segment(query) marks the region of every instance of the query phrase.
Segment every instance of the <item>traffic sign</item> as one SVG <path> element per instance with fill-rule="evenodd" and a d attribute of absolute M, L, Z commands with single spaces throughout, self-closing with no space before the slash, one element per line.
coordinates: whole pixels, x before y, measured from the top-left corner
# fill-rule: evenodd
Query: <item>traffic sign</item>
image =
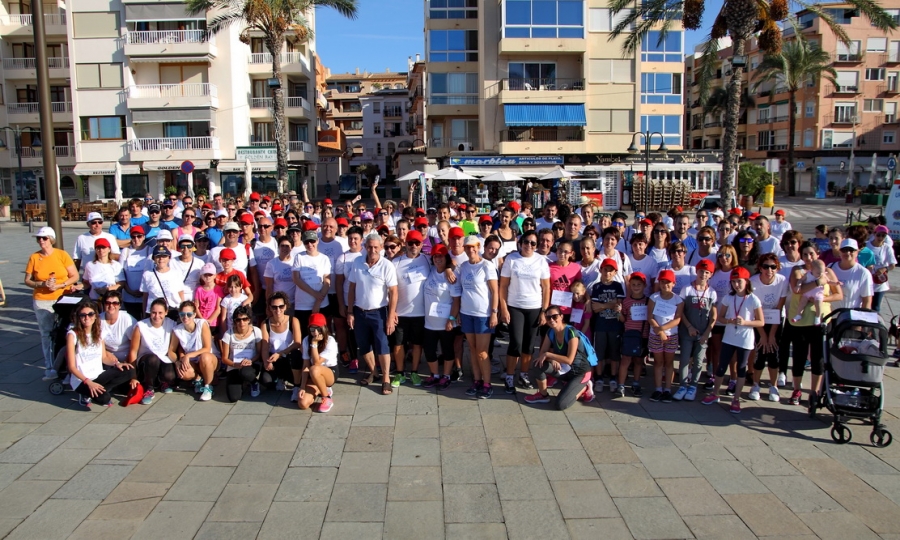
<path fill-rule="evenodd" d="M 892 171 L 896 170 L 897 163 L 895 158 L 891 156 L 888 160 L 887 165 L 888 170 Z"/>
<path fill-rule="evenodd" d="M 194 164 L 190 161 L 184 161 L 181 165 L 180 170 L 185 174 L 190 174 L 195 169 Z"/>
<path fill-rule="evenodd" d="M 795 169 L 805 169 L 805 162 L 801 161 L 797 161 L 795 165 Z"/>

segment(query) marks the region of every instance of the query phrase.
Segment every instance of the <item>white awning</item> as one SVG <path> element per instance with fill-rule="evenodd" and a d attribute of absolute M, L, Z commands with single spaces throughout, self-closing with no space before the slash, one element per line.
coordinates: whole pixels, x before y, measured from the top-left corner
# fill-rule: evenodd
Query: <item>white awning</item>
<path fill-rule="evenodd" d="M 104 162 L 100 163 L 77 163 L 73 170 L 74 174 L 82 176 L 102 175 L 115 174 L 115 162 Z"/>
<path fill-rule="evenodd" d="M 492 167 L 473 167 L 461 166 L 464 172 L 474 176 L 481 177 L 487 176 L 501 171 L 513 174 L 525 178 L 539 178 L 555 169 L 557 166 L 514 166 Z"/>
<path fill-rule="evenodd" d="M 196 56 L 182 56 L 160 57 L 150 57 L 130 56 L 128 60 L 132 63 L 209 63 L 210 59 L 209 55 L 200 55 Z"/>
<path fill-rule="evenodd" d="M 650 163 L 650 171 L 722 171 L 722 163 Z M 621 163 L 605 165 L 587 165 L 581 166 L 567 165 L 565 169 L 574 172 L 594 172 L 617 171 L 631 171 L 638 173 L 645 171 L 646 167 L 644 163 Z"/>
<path fill-rule="evenodd" d="M 245 172 L 245 162 L 223 162 L 225 161 L 219 163 L 217 170 L 220 172 Z M 277 162 L 252 162 L 251 165 L 253 171 L 264 171 L 266 172 L 277 171 Z"/>
<path fill-rule="evenodd" d="M 121 174 L 126 174 L 131 175 L 140 174 L 141 170 L 140 164 L 120 164 Z"/>
<path fill-rule="evenodd" d="M 149 161 L 143 162 L 142 166 L 145 171 L 155 171 L 180 170 L 183 161 Z M 210 165 L 209 160 L 198 160 L 193 162 L 195 170 L 199 170 L 208 169 Z"/>

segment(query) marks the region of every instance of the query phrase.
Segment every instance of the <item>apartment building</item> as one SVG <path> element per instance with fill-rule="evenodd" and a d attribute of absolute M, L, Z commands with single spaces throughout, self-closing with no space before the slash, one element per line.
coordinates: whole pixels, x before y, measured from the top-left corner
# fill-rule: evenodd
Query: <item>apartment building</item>
<path fill-rule="evenodd" d="M 411 56 L 408 61 L 408 76 L 407 80 L 408 96 L 408 108 L 407 132 L 412 142 L 412 147 L 399 147 L 393 158 L 393 177 L 401 177 L 415 170 L 433 173 L 438 170 L 437 161 L 426 156 L 426 139 L 425 122 L 427 105 L 425 97 L 426 91 L 426 62 L 421 58 L 420 54 L 416 54 L 414 60 Z M 408 183 L 400 186 L 402 190 L 408 187 Z"/>
<path fill-rule="evenodd" d="M 341 127 L 337 125 L 331 117 L 332 104 L 326 98 L 328 91 L 327 83 L 328 69 L 321 62 L 317 55 L 315 65 L 316 78 L 315 85 L 318 133 L 317 134 L 318 156 L 318 164 L 316 181 L 319 185 L 314 187 L 322 189 L 316 193 L 327 196 L 330 190 L 331 195 L 337 195 L 340 175 L 349 172 L 349 156 L 346 137 Z"/>

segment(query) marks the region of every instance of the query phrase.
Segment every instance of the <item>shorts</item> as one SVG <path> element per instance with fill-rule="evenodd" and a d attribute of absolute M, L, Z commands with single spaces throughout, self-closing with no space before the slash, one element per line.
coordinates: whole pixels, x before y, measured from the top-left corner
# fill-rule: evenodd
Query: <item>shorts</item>
<path fill-rule="evenodd" d="M 460 314 L 460 328 L 462 333 L 467 334 L 491 334 L 495 332 L 489 325 L 490 317 L 480 317 L 462 314 Z"/>
<path fill-rule="evenodd" d="M 387 307 L 364 311 L 357 307 L 353 307 L 354 321 L 354 332 L 357 340 L 358 354 L 363 355 L 372 352 L 377 355 L 388 355 L 390 351 L 386 329 Z"/>
<path fill-rule="evenodd" d="M 422 315 L 421 317 L 398 317 L 398 323 L 393 333 L 388 336 L 389 340 L 389 344 L 393 347 L 400 346 L 421 346 L 423 343 L 424 325 L 425 319 Z"/>
<path fill-rule="evenodd" d="M 779 350 L 764 353 L 757 348 L 756 355 L 753 366 L 754 370 L 761 370 L 766 367 L 773 369 L 779 368 L 780 365 Z M 771 324 L 766 324 L 764 327 L 755 329 L 755 347 L 759 347 L 760 335 L 760 329 L 767 334 L 771 331 Z M 776 343 L 780 343 L 781 337 L 780 327 L 776 332 Z"/>
<path fill-rule="evenodd" d="M 664 343 L 660 338 L 658 334 L 651 333 L 649 339 L 649 351 L 652 353 L 676 353 L 679 344 L 677 335 L 675 336 L 667 336 L 667 339 Z"/>
<path fill-rule="evenodd" d="M 711 335 L 720 335 L 720 336 L 724 335 L 725 329 L 725 325 L 714 325 L 714 326 L 711 332 Z"/>
<path fill-rule="evenodd" d="M 338 301 L 337 294 L 328 294 L 328 306 L 320 309 L 320 313 L 321 313 L 327 317 L 330 318 L 340 317 Z"/>
<path fill-rule="evenodd" d="M 602 361 L 604 360 L 619 361 L 621 358 L 621 353 L 622 333 L 619 331 L 603 331 L 599 330 L 594 332 L 594 346 L 598 359 Z"/>

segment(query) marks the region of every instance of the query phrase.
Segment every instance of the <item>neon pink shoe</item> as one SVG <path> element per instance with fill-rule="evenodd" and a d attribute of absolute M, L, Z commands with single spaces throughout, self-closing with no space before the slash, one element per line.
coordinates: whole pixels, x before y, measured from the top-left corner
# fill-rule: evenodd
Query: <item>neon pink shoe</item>
<path fill-rule="evenodd" d="M 318 408 L 318 412 L 322 413 L 326 413 L 330 411 L 333 407 L 333 400 L 329 397 L 325 397 L 321 402 Z"/>

